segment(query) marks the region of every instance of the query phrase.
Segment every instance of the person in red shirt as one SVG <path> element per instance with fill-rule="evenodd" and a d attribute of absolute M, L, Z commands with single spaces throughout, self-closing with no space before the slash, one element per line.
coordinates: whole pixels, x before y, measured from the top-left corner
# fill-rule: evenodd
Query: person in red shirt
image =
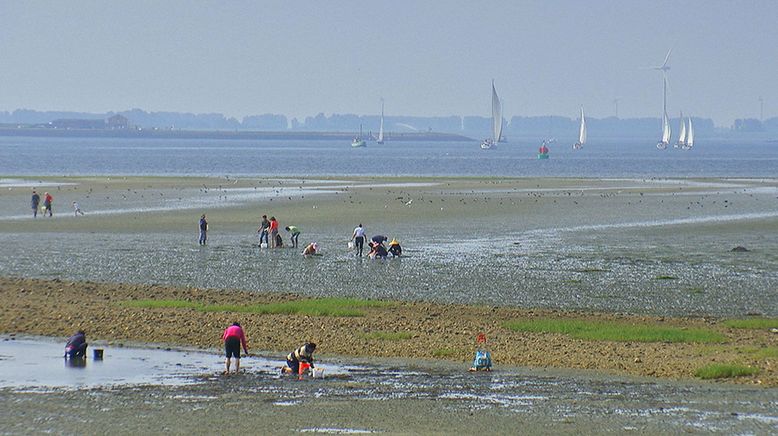
<path fill-rule="evenodd" d="M 274 216 L 271 216 L 269 223 L 269 228 L 268 228 L 270 236 L 271 246 L 273 248 L 279 248 L 278 242 L 278 238 L 279 226 L 278 222 Z"/>
<path fill-rule="evenodd" d="M 243 330 L 237 321 L 225 330 L 222 339 L 225 345 L 226 361 L 225 360 L 226 369 L 225 374 L 229 374 L 230 370 L 231 357 L 235 357 L 235 373 L 238 374 L 240 367 L 240 350 L 241 346 L 246 354 L 248 355 L 246 340 Z"/>

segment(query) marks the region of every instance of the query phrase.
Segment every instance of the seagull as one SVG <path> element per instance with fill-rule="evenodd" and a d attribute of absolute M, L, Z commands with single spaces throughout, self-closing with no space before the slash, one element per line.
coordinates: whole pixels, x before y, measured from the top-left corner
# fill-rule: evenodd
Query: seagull
<path fill-rule="evenodd" d="M 410 207 L 413 201 L 413 199 L 410 199 L 409 201 L 404 204 L 409 207 Z"/>

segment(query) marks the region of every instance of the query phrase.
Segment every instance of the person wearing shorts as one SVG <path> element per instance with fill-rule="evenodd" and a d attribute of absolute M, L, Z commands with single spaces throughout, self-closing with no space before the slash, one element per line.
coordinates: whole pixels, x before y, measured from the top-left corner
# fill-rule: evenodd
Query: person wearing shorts
<path fill-rule="evenodd" d="M 225 345 L 225 350 L 226 358 L 225 363 L 226 367 L 225 374 L 230 374 L 231 358 L 235 357 L 235 373 L 238 374 L 240 367 L 240 353 L 241 345 L 246 355 L 248 353 L 245 336 L 245 335 L 239 323 L 235 322 L 229 327 L 225 331 L 222 339 Z"/>

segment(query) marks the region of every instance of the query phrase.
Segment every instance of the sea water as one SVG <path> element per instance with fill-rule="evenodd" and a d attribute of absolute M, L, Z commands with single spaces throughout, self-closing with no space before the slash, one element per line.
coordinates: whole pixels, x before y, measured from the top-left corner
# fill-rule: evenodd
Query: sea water
<path fill-rule="evenodd" d="M 347 142 L 329 140 L 309 141 L 116 138 L 50 138 L 0 137 L 0 175 L 133 175 L 280 176 L 310 175 L 439 176 L 579 177 L 594 178 L 617 177 L 774 177 L 778 166 L 778 144 L 761 141 L 716 139 L 700 140 L 693 150 L 685 151 L 677 149 L 656 150 L 655 141 L 630 139 L 592 139 L 583 150 L 573 151 L 570 146 L 559 142 L 551 148 L 551 159 L 539 162 L 536 158 L 537 141 L 525 140 L 505 143 L 492 150 L 481 150 L 476 142 L 387 142 L 381 145 L 370 143 L 364 148 L 353 149 Z"/>

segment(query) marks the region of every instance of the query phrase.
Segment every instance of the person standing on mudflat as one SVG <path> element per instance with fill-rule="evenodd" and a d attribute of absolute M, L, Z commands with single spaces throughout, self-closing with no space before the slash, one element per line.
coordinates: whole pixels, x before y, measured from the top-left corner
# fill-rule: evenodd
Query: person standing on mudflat
<path fill-rule="evenodd" d="M 40 196 L 34 189 L 32 192 L 31 205 L 33 213 L 33 217 L 36 218 L 37 216 L 38 210 L 40 203 Z"/>
<path fill-rule="evenodd" d="M 52 209 L 53 198 L 52 195 L 47 192 L 45 193 L 44 194 L 44 217 L 47 212 L 50 218 L 53 216 Z"/>
<path fill-rule="evenodd" d="M 208 227 L 208 223 L 206 219 L 206 214 L 202 214 L 201 219 L 199 221 L 199 245 L 206 245 Z"/>
<path fill-rule="evenodd" d="M 278 222 L 274 216 L 271 216 L 269 223 L 269 228 L 268 226 L 270 241 L 271 239 L 270 247 L 275 248 L 279 248 L 281 244 L 278 244 L 278 231 L 279 226 Z"/>
<path fill-rule="evenodd" d="M 264 239 L 265 244 L 269 247 L 268 234 L 268 230 L 270 223 L 267 218 L 267 215 L 262 215 L 262 218 L 260 226 L 257 231 L 260 234 L 259 239 L 260 247 Z"/>
<path fill-rule="evenodd" d="M 360 257 L 362 256 L 365 239 L 366 238 L 365 234 L 365 230 L 361 223 L 354 229 L 354 231 L 351 239 L 354 240 L 356 251 L 357 249 L 357 256 Z"/>

